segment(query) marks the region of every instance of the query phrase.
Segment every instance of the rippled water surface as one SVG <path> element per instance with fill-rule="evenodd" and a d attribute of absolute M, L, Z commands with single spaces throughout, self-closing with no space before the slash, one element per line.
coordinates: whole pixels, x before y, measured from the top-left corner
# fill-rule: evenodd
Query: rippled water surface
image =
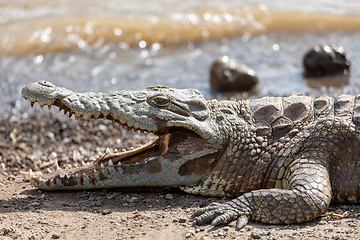
<path fill-rule="evenodd" d="M 32 81 L 45 80 L 78 91 L 106 91 L 126 89 L 140 89 L 157 84 L 161 84 L 179 88 L 198 88 L 207 98 L 218 97 L 223 98 L 232 96 L 211 93 L 209 82 L 209 66 L 214 59 L 225 54 L 250 66 L 257 71 L 259 78 L 258 92 L 250 97 L 247 93 L 238 93 L 231 95 L 237 98 L 257 97 L 266 95 L 283 96 L 299 92 L 317 96 L 324 94 L 359 93 L 360 75 L 359 65 L 360 61 L 360 4 L 356 1 L 273 1 L 264 3 L 260 1 L 169 1 L 165 0 L 151 1 L 109 1 L 105 3 L 91 0 L 69 1 L 43 1 L 39 0 L 27 1 L 14 0 L 0 2 L 0 91 L 2 104 L 0 110 L 5 114 L 16 113 L 29 105 L 20 96 L 21 88 Z M 318 43 L 325 44 L 337 43 L 344 46 L 352 61 L 351 74 L 347 83 L 336 87 L 314 86 L 302 78 L 302 57 L 307 50 Z"/>

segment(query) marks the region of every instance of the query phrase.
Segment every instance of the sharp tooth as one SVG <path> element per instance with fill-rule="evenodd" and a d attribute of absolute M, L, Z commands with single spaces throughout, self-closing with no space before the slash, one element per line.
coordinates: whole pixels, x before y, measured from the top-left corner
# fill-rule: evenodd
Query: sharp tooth
<path fill-rule="evenodd" d="M 63 165 L 63 169 L 66 169 L 66 165 Z"/>
<path fill-rule="evenodd" d="M 39 175 L 43 175 L 44 174 L 40 171 L 39 170 Z"/>
<path fill-rule="evenodd" d="M 97 172 L 95 168 L 93 171 L 95 174 Z"/>
<path fill-rule="evenodd" d="M 31 169 L 29 171 L 29 175 L 31 179 L 34 179 L 35 177 L 35 175 Z"/>
<path fill-rule="evenodd" d="M 81 161 L 82 166 L 85 166 L 87 164 L 83 161 Z"/>
<path fill-rule="evenodd" d="M 114 149 L 114 153 L 118 153 L 119 152 L 118 149 Z"/>
<path fill-rule="evenodd" d="M 83 173 L 83 176 L 86 177 L 86 173 Z"/>
<path fill-rule="evenodd" d="M 119 161 L 117 165 L 120 166 L 123 164 L 120 162 Z"/>
<path fill-rule="evenodd" d="M 122 148 L 122 152 L 126 152 L 126 151 L 125 147 L 123 150 Z"/>
<path fill-rule="evenodd" d="M 130 150 L 134 150 L 134 147 L 130 147 Z"/>
<path fill-rule="evenodd" d="M 71 164 L 68 164 L 68 168 L 71 169 L 72 168 Z"/>
<path fill-rule="evenodd" d="M 112 161 L 113 160 L 109 160 L 108 164 L 109 166 L 113 166 L 114 165 Z"/>
<path fill-rule="evenodd" d="M 56 169 L 59 169 L 60 168 L 58 163 L 58 159 L 57 161 L 56 159 L 55 164 Z"/>
<path fill-rule="evenodd" d="M 74 164 L 74 167 L 77 168 L 79 166 L 76 164 Z"/>
<path fill-rule="evenodd" d="M 48 105 L 48 109 L 51 110 L 51 105 Z"/>
<path fill-rule="evenodd" d="M 102 162 L 101 164 L 101 168 L 104 169 L 105 167 Z"/>
<path fill-rule="evenodd" d="M 51 169 L 47 168 L 48 173 L 51 173 L 53 171 Z"/>
<path fill-rule="evenodd" d="M 90 157 L 91 162 L 92 161 L 95 161 L 96 159 L 96 158 L 92 156 L 93 157 Z"/>
<path fill-rule="evenodd" d="M 107 146 L 106 150 L 106 154 L 109 154 L 110 152 L 110 150 Z"/>
<path fill-rule="evenodd" d="M 89 121 L 87 120 L 83 120 L 83 125 L 86 126 L 88 125 Z"/>
<path fill-rule="evenodd" d="M 77 173 L 74 175 L 77 177 L 79 177 L 79 174 Z"/>
<path fill-rule="evenodd" d="M 61 112 L 62 108 L 60 106 L 59 108 L 59 112 Z"/>
<path fill-rule="evenodd" d="M 103 156 L 103 154 L 100 150 L 99 152 L 98 155 L 99 153 L 99 158 Z"/>

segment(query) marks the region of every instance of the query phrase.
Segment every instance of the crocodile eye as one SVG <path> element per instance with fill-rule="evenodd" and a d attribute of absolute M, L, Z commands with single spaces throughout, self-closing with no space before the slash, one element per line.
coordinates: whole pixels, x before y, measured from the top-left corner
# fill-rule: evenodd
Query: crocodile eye
<path fill-rule="evenodd" d="M 153 101 L 157 106 L 162 107 L 166 106 L 169 102 L 169 98 L 168 98 L 164 96 L 158 96 L 154 97 Z"/>

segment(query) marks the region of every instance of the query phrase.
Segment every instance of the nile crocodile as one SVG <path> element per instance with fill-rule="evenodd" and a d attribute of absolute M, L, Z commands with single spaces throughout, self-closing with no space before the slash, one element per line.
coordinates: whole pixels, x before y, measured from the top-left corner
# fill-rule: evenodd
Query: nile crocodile
<path fill-rule="evenodd" d="M 237 229 L 241 228 L 250 220 L 273 224 L 289 224 L 306 222 L 315 218 L 325 212 L 331 201 L 343 203 L 358 203 L 360 199 L 359 183 L 360 179 L 359 143 L 360 139 L 360 95 L 356 96 L 343 95 L 336 98 L 324 96 L 316 99 L 299 94 L 288 97 L 266 97 L 254 100 L 229 101 L 206 100 L 198 90 L 184 89 L 175 89 L 162 86 L 155 86 L 139 91 L 120 91 L 104 93 L 78 93 L 56 86 L 49 82 L 42 81 L 29 85 L 22 90 L 23 97 L 33 103 L 38 102 L 41 107 L 54 105 L 76 117 L 87 121 L 91 119 L 104 118 L 134 130 L 153 133 L 157 136 L 146 145 L 124 152 L 108 152 L 87 165 L 45 173 L 34 173 L 30 171 L 32 184 L 41 189 L 46 190 L 112 188 L 119 187 L 178 187 L 186 192 L 214 197 L 230 197 L 235 199 L 221 204 L 215 203 L 196 211 L 193 215 L 195 224 L 210 223 L 214 225 L 227 223 L 237 219 Z"/>

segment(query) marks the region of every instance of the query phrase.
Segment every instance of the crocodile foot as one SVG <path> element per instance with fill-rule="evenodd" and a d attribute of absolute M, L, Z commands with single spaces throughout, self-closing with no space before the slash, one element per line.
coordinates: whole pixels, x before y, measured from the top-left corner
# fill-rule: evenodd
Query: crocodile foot
<path fill-rule="evenodd" d="M 194 212 L 192 216 L 193 220 L 193 225 L 200 225 L 205 224 L 211 222 L 211 225 L 216 226 L 216 225 L 225 224 L 229 223 L 237 219 L 236 230 L 240 230 L 248 223 L 249 219 L 248 214 L 249 216 L 249 211 L 245 208 L 239 205 L 233 201 L 228 202 L 223 204 L 219 203 L 211 203 L 209 206 L 201 208 Z"/>

